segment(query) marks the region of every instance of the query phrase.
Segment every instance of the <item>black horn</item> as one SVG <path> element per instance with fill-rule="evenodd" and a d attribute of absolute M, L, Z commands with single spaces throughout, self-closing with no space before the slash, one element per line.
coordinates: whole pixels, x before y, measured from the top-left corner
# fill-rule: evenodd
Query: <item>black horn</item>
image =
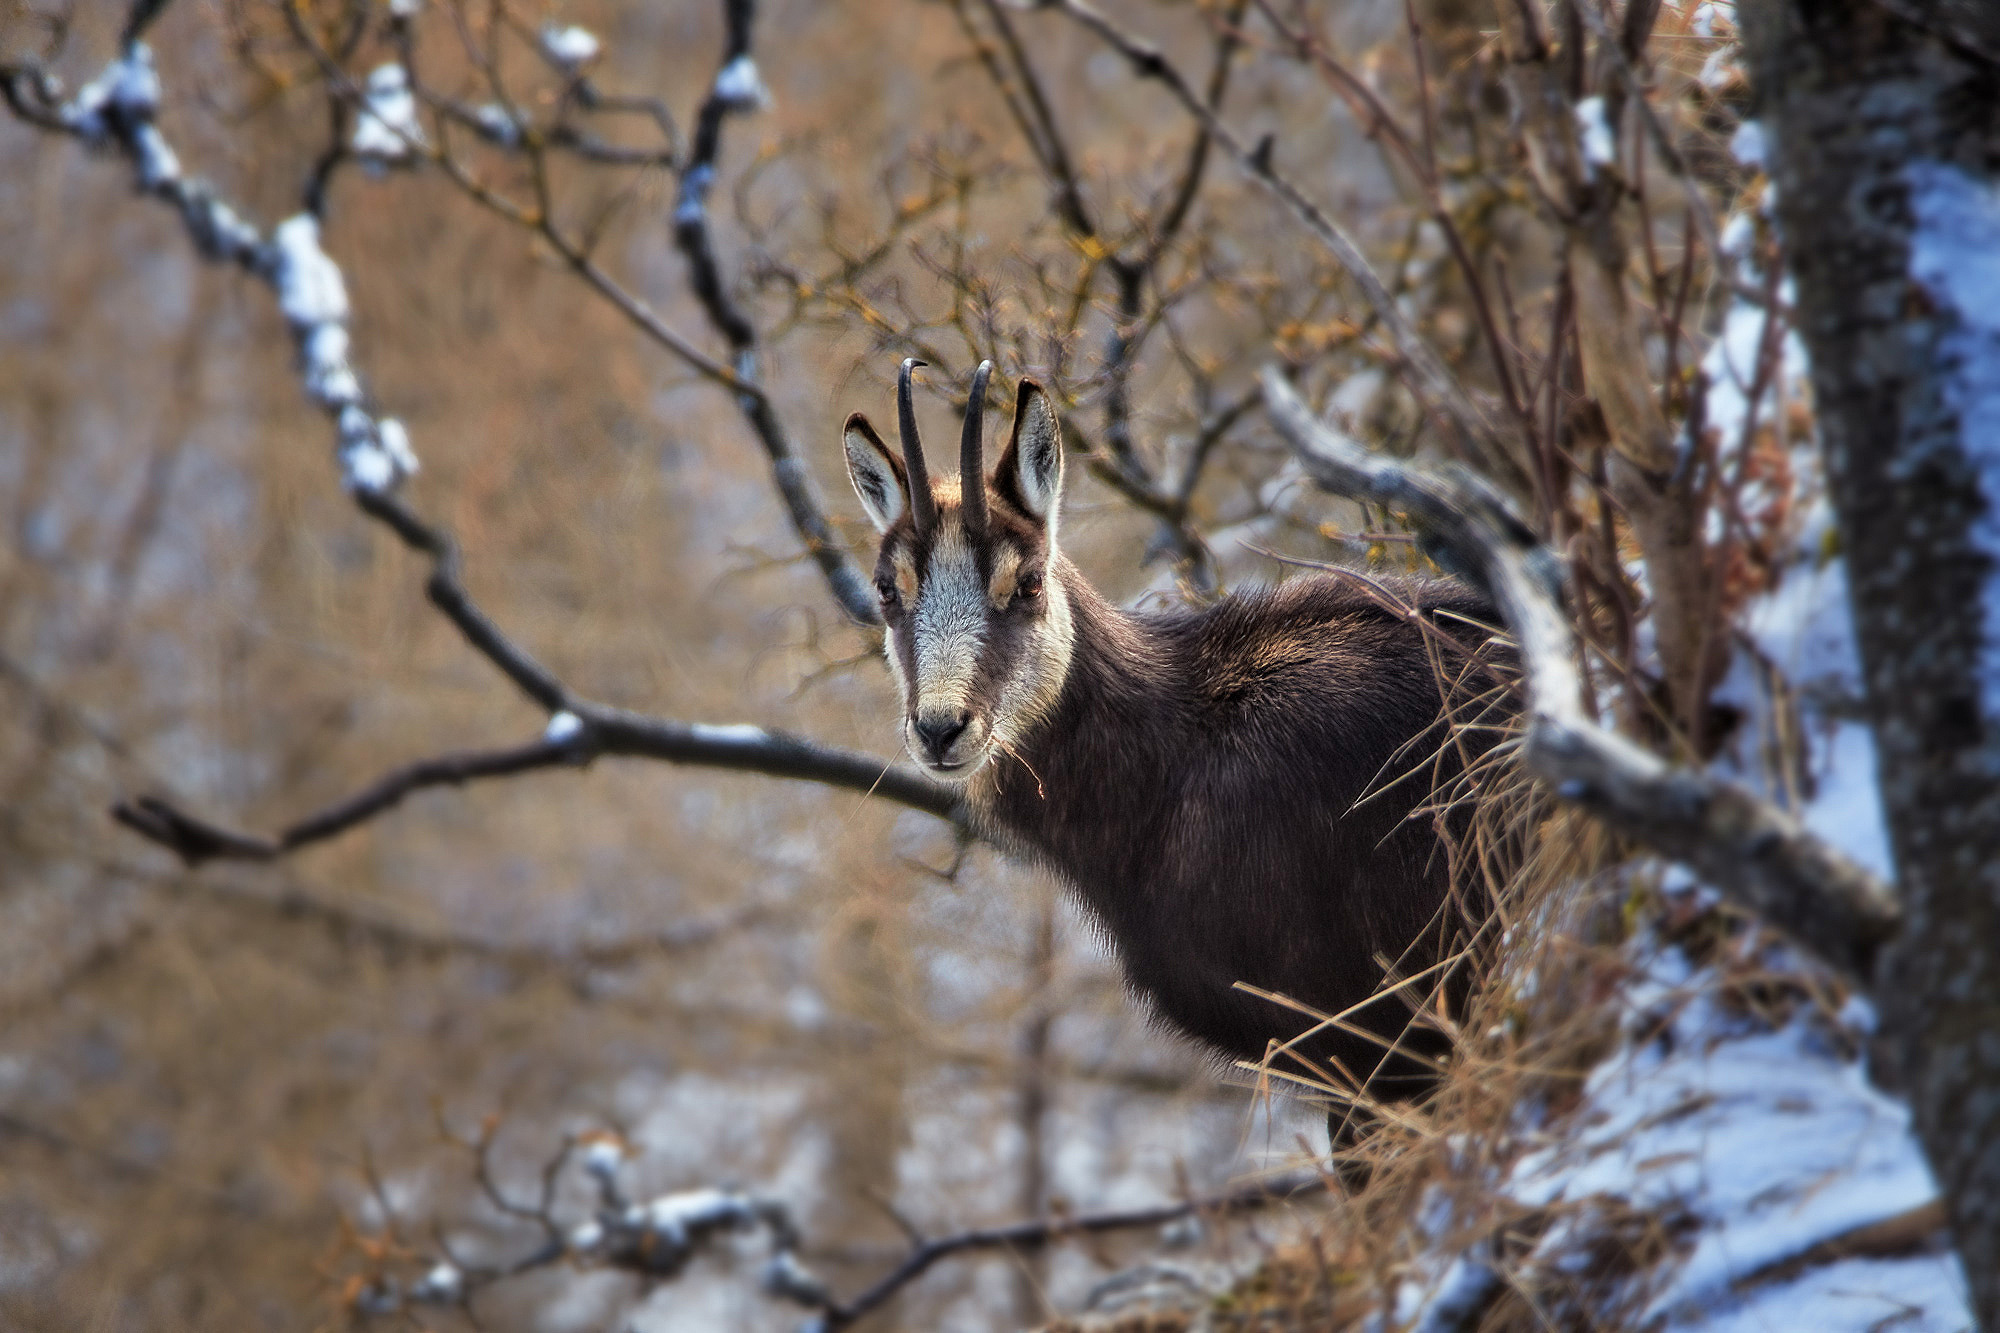
<path fill-rule="evenodd" d="M 983 418 L 989 380 L 993 366 L 991 360 L 983 360 L 975 372 L 962 430 L 960 467 L 960 482 L 963 520 L 968 533 L 977 534 L 985 530 L 987 513 L 983 458 Z"/>
<path fill-rule="evenodd" d="M 914 411 L 912 388 L 912 373 L 915 368 L 927 366 L 927 362 L 911 357 L 902 361 L 898 389 L 898 413 L 900 437 L 907 467 L 914 526 L 919 536 L 931 532 L 936 527 L 936 509 L 926 469 Z"/>

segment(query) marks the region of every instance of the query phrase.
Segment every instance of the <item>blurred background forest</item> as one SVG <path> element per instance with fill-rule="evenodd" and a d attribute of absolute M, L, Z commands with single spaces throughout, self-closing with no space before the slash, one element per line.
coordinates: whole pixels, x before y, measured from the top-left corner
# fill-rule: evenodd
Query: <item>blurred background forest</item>
<path fill-rule="evenodd" d="M 1795 693 L 1732 623 L 1813 539 L 1802 365 L 1775 310 L 1778 273 L 1728 5 L 1486 6 L 1462 0 L 1129 0 L 1105 11 L 1161 50 L 1230 129 L 1227 144 L 1069 7 L 950 2 L 560 4 L 481 0 L 184 0 L 139 8 L 162 87 L 156 119 L 179 161 L 261 232 L 308 207 L 351 299 L 351 359 L 375 415 L 403 423 L 422 466 L 396 493 L 457 540 L 477 605 L 578 696 L 687 722 L 774 728 L 890 761 L 900 747 L 874 629 L 843 612 L 843 582 L 873 549 L 834 444 L 847 411 L 881 413 L 902 356 L 932 363 L 919 410 L 944 439 L 980 356 L 1054 386 L 1074 451 L 1064 545 L 1120 601 L 1193 597 L 1287 573 L 1274 555 L 1396 569 L 1424 566 L 1395 516 L 1315 496 L 1262 414 L 1256 371 L 1278 361 L 1335 426 L 1397 455 L 1446 453 L 1491 477 L 1571 565 L 1594 709 L 1673 754 L 1723 751 L 1797 805 L 1817 790 Z M 866 1286 L 922 1233 L 1180 1200 L 1325 1146 L 1320 1113 L 1149 1029 L 1103 945 L 1049 881 L 927 814 L 845 787 L 617 757 L 437 790 L 271 860 L 179 858 L 110 819 L 113 804 L 151 795 L 226 828 L 275 831 L 424 756 L 535 743 L 549 721 L 423 597 L 430 563 L 353 503 L 367 459 L 333 449 L 340 403 L 298 310 L 273 304 L 268 261 L 204 262 L 176 210 L 135 198 L 131 155 L 152 112 L 110 127 L 0 119 L 0 1324 L 27 1329 L 305 1329 L 342 1324 L 453 1242 L 497 1262 L 510 1224 L 480 1187 L 478 1139 L 506 1198 L 527 1199 L 569 1135 L 613 1133 L 633 1195 L 734 1184 L 787 1203 L 811 1269 L 843 1292 Z M 653 1289 L 607 1267 L 547 1263 L 477 1302 L 490 1328 L 788 1328 L 800 1319 L 722 1254 Z M 884 1308 L 878 1327 L 1015 1329 L 1053 1318 L 1154 1237 L 941 1263 Z M 125 7 L 4 0 L 0 58 L 61 76 L 25 101 L 55 109 L 119 54 Z M 1618 477 L 1612 437 L 1670 430 L 1696 441 L 1669 535 Z M 1515 444 L 1455 434 L 1405 384 L 1414 330 Z M 1373 296 L 1255 176 L 1274 164 L 1349 230 L 1387 287 Z M 1190 1262 L 1237 1261 L 1289 1232 L 1278 1222 L 1188 1235 Z M 1834 804 L 1815 817 L 1858 832 L 1881 864 L 1879 816 Z M 1598 870 L 1610 849 L 1578 837 L 1567 875 Z M 586 1185 L 566 1163 L 558 1197 L 587 1215 Z"/>

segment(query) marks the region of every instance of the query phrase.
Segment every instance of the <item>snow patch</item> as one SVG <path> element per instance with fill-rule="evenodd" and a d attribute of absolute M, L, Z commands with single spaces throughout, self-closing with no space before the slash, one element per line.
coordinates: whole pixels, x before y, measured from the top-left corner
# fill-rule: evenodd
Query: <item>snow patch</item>
<path fill-rule="evenodd" d="M 350 140 L 350 149 L 360 156 L 386 162 L 405 160 L 426 143 L 417 115 L 417 104 L 406 72 L 400 64 L 391 62 L 378 67 L 369 75 L 362 107 Z"/>
<path fill-rule="evenodd" d="M 559 27 L 552 23 L 541 30 L 541 47 L 551 61 L 568 72 L 575 72 L 601 52 L 601 43 L 593 33 L 580 26 Z"/>
<path fill-rule="evenodd" d="M 748 1225 L 756 1220 L 757 1210 L 752 1200 L 737 1193 L 709 1188 L 702 1188 L 662 1196 L 644 1204 L 635 1205 L 627 1211 L 624 1221 L 628 1227 L 645 1229 L 670 1249 L 683 1249 L 702 1233 L 713 1229 Z"/>
<path fill-rule="evenodd" d="M 1897 1333 L 1961 1333 L 1970 1328 L 1969 1297 L 1958 1261 L 1948 1254 L 1890 1260 L 1853 1260 L 1809 1271 L 1794 1281 L 1756 1288 L 1739 1304 L 1670 1324 L 1666 1333 L 1796 1333 L 1801 1330 L 1882 1330 Z"/>
<path fill-rule="evenodd" d="M 1509 1193 L 1532 1206 L 1613 1196 L 1648 1211 L 1684 1215 L 1692 1228 L 1687 1255 L 1652 1293 L 1646 1319 L 1663 1316 L 1683 1327 L 1735 1302 L 1732 1285 L 1835 1237 L 1921 1207 L 1936 1198 L 1936 1185 L 1913 1136 L 1908 1108 L 1869 1085 L 1858 1059 L 1842 1048 L 1851 1039 L 1815 1013 L 1805 1012 L 1774 1029 L 1721 1003 L 1719 977 L 1691 970 L 1677 950 L 1655 957 L 1629 990 L 1631 1041 L 1592 1071 L 1580 1113 L 1562 1142 L 1522 1159 L 1513 1175 Z M 1963 1285 L 1951 1260 L 1957 1294 L 1936 1312 L 1964 1323 Z M 1861 1328 L 1881 1313 L 1857 1323 L 1794 1321 L 1789 1327 Z M 1815 1271 L 1859 1278 L 1849 1261 L 1821 1266 Z"/>
<path fill-rule="evenodd" d="M 1736 161 L 1745 166 L 1755 169 L 1763 169 L 1767 164 L 1768 146 L 1766 136 L 1760 121 L 1752 119 L 1741 123 L 1731 137 L 1730 150 Z"/>
<path fill-rule="evenodd" d="M 811 1307 L 822 1306 L 831 1299 L 831 1293 L 823 1280 L 802 1265 L 790 1249 L 782 1249 L 770 1259 L 760 1278 L 760 1284 L 768 1294 Z"/>
<path fill-rule="evenodd" d="M 464 1294 L 464 1274 L 453 1264 L 441 1261 L 435 1265 L 411 1286 L 409 1296 L 412 1301 L 446 1304 L 456 1303 Z"/>
<path fill-rule="evenodd" d="M 1616 138 L 1607 118 L 1605 99 L 1600 96 L 1589 96 L 1575 103 L 1574 114 L 1578 129 L 1580 149 L 1588 174 L 1594 175 L 1595 168 L 1613 166 L 1617 159 Z"/>
<path fill-rule="evenodd" d="M 1751 409 L 1750 392 L 1754 386 L 1766 335 L 1767 312 L 1760 307 L 1740 298 L 1728 309 L 1721 332 L 1701 362 L 1710 385 L 1705 404 L 1707 425 L 1719 432 L 1720 457 L 1729 459 L 1740 446 Z M 1786 328 L 1781 336 L 1773 381 L 1767 385 L 1758 402 L 1759 420 L 1770 418 L 1774 402 L 1781 402 L 1788 386 L 1802 385 L 1808 369 L 1804 346 L 1793 330 Z M 1740 213 L 1726 226 L 1722 239 L 1726 251 L 1737 240 L 1747 249 L 1753 226 Z"/>
<path fill-rule="evenodd" d="M 476 108 L 472 114 L 475 128 L 485 138 L 504 147 L 517 147 L 521 138 L 521 127 L 519 118 L 508 108 L 498 103 L 485 103 Z"/>
<path fill-rule="evenodd" d="M 557 745 L 567 744 L 582 734 L 584 728 L 581 718 L 571 711 L 561 710 L 551 716 L 544 730 L 543 738 L 546 743 Z M 594 1155 L 608 1145 L 615 1156 L 620 1155 L 616 1146 L 601 1143 L 593 1143 L 586 1157 L 586 1166 L 590 1165 L 597 1160 Z"/>
<path fill-rule="evenodd" d="M 328 322 L 309 326 L 300 341 L 302 368 L 307 394 L 329 409 L 339 409 L 360 401 L 360 388 L 358 379 L 348 363 L 349 334 L 340 323 Z"/>
<path fill-rule="evenodd" d="M 754 60 L 746 53 L 731 60 L 718 73 L 714 86 L 714 95 L 726 109 L 737 112 L 748 112 L 758 110 L 768 105 L 771 99 L 769 91 L 762 81 Z"/>
<path fill-rule="evenodd" d="M 1690 24 L 1690 32 L 1697 37 L 1710 38 L 1727 35 L 1733 35 L 1735 8 L 1733 0 L 1712 0 L 1696 6 Z"/>
<path fill-rule="evenodd" d="M 1718 93 L 1743 79 L 1743 71 L 1738 60 L 1738 49 L 1733 43 L 1719 48 L 1706 59 L 1698 76 L 1698 81 L 1702 87 L 1712 93 Z"/>
<path fill-rule="evenodd" d="M 311 213 L 300 213 L 278 224 L 271 235 L 276 257 L 273 279 L 282 312 L 295 329 L 308 329 L 317 324 L 344 323 L 350 311 L 341 270 L 320 246 L 318 221 Z"/>
<path fill-rule="evenodd" d="M 151 51 L 144 42 L 134 42 L 123 56 L 113 60 L 97 77 L 80 89 L 76 97 L 58 112 L 64 124 L 91 139 L 102 141 L 113 128 L 107 113 L 123 118 L 128 123 L 149 121 L 157 112 L 162 91 Z"/>
<path fill-rule="evenodd" d="M 400 476 L 406 477 L 416 474 L 420 469 L 420 463 L 411 446 L 407 429 L 398 419 L 385 417 L 378 420 L 376 424 L 377 443 L 388 455 Z"/>
<path fill-rule="evenodd" d="M 230 205 L 220 199 L 203 183 L 198 181 L 183 185 L 181 192 L 182 214 L 198 249 L 209 258 L 220 261 L 255 263 L 264 241 L 256 228 L 241 218 Z"/>
<path fill-rule="evenodd" d="M 1943 337 L 1940 350 L 1948 366 L 1945 399 L 1958 416 L 1963 450 L 1977 473 L 1986 511 L 1973 528 L 1972 539 L 1993 563 L 1984 593 L 1982 658 L 1983 704 L 1987 717 L 2000 718 L 2000 188 L 1947 163 L 1919 161 L 1904 168 L 1915 223 L 1911 236 L 1910 273 L 1940 310 L 1956 316 L 1956 326 Z"/>
<path fill-rule="evenodd" d="M 380 492 L 390 490 L 417 470 L 417 462 L 401 424 L 390 418 L 377 422 L 358 406 L 350 405 L 339 412 L 338 423 L 339 435 L 337 453 L 342 473 L 343 486 L 350 492 Z"/>
<path fill-rule="evenodd" d="M 1893 882 L 1895 870 L 1876 772 L 1876 753 L 1872 730 L 1862 718 L 1865 696 L 1843 558 L 1825 554 L 1832 549 L 1833 514 L 1823 493 L 1808 501 L 1798 536 L 1776 587 L 1747 601 L 1738 622 L 1760 656 L 1782 673 L 1797 701 L 1810 788 L 1804 793 L 1764 792 L 1782 802 L 1801 794 L 1804 800 L 1789 803 L 1808 828 L 1876 874 Z M 1744 708 L 1762 734 L 1776 725 L 1749 661 L 1738 661 L 1720 696 Z M 1803 449 L 1796 454 L 1802 480 L 1810 467 L 1817 476 L 1817 458 Z"/>
<path fill-rule="evenodd" d="M 734 745 L 753 745 L 768 742 L 771 738 L 768 732 L 757 726 L 746 724 L 711 725 L 697 723 L 690 726 L 690 733 L 697 742 Z"/>
<path fill-rule="evenodd" d="M 703 224 L 706 198 L 714 182 L 715 174 L 713 167 L 702 163 L 686 173 L 681 180 L 672 220 L 676 227 L 697 227 Z"/>
<path fill-rule="evenodd" d="M 148 122 L 139 125 L 132 133 L 132 144 L 141 187 L 151 191 L 160 190 L 178 180 L 181 174 L 178 157 L 156 126 Z"/>

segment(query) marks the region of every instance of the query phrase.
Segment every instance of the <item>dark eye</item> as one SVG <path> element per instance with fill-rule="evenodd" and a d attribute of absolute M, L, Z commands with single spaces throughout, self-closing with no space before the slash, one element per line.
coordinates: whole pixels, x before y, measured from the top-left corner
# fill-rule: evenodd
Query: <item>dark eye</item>
<path fill-rule="evenodd" d="M 1032 600 L 1041 594 L 1043 583 L 1043 576 L 1039 573 L 1029 572 L 1021 575 L 1017 583 L 1017 593 L 1023 600 Z"/>
<path fill-rule="evenodd" d="M 893 608 L 898 605 L 900 599 L 897 587 L 893 580 L 887 579 L 879 579 L 875 585 L 881 601 L 885 608 Z"/>

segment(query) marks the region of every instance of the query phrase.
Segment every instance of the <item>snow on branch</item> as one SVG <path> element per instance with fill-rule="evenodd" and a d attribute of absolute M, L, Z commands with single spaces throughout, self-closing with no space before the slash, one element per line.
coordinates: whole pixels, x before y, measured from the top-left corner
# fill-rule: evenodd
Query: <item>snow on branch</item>
<path fill-rule="evenodd" d="M 1898 927 L 1901 912 L 1890 887 L 1769 802 L 1697 769 L 1677 767 L 1590 720 L 1583 710 L 1571 628 L 1561 604 L 1561 577 L 1553 559 L 1491 489 L 1455 467 L 1427 467 L 1374 454 L 1323 427 L 1277 369 L 1265 369 L 1265 399 L 1273 421 L 1322 490 L 1399 509 L 1438 543 L 1454 570 L 1487 590 L 1516 640 L 1528 694 L 1524 764 L 1560 797 L 1589 810 L 1622 834 L 1692 868 L 1707 882 L 1804 944 L 1864 987 L 1870 985 L 1875 951 Z"/>
<path fill-rule="evenodd" d="M 760 334 L 749 316 L 732 295 L 709 232 L 708 199 L 716 181 L 723 123 L 729 116 L 758 110 L 771 100 L 752 55 L 754 0 L 721 0 L 727 35 L 721 65 L 700 106 L 692 144 L 684 156 L 676 152 L 674 121 L 659 98 L 611 95 L 599 90 L 588 72 L 602 60 L 602 44 L 593 32 L 577 27 L 546 27 L 532 40 L 535 53 L 567 84 L 556 122 L 532 126 L 526 113 L 502 100 L 470 108 L 424 87 L 416 76 L 414 29 L 401 26 L 403 84 L 415 102 L 434 107 L 442 118 L 468 126 L 489 145 L 530 158 L 543 196 L 530 208 L 483 183 L 444 146 L 395 132 L 390 118 L 404 109 L 392 90 L 359 85 L 293 6 L 284 11 L 293 36 L 320 67 L 332 95 L 358 109 L 364 127 L 370 116 L 414 156 L 420 154 L 481 206 L 538 234 L 569 267 L 644 333 L 708 379 L 728 389 L 769 460 L 772 478 L 790 522 L 844 612 L 859 625 L 880 625 L 880 610 L 869 580 L 840 543 L 810 474 L 760 379 Z M 712 356 L 670 324 L 595 261 L 592 239 L 563 225 L 546 188 L 545 154 L 559 148 L 604 165 L 671 165 L 679 177 L 671 221 L 676 246 L 686 259 L 691 288 L 711 326 L 728 346 L 727 356 Z M 658 122 L 669 144 L 665 150 L 631 149 L 601 142 L 570 124 L 565 113 L 572 105 L 594 111 L 645 111 Z M 498 74 L 486 70 L 498 95 Z"/>
<path fill-rule="evenodd" d="M 1326 1191 L 1327 1178 L 1313 1173 L 1250 1183 L 1225 1193 L 1150 1207 L 1073 1215 L 967 1230 L 932 1238 L 910 1231 L 910 1248 L 888 1271 L 854 1297 L 843 1300 L 800 1257 L 806 1241 L 787 1204 L 778 1199 L 733 1188 L 701 1186 L 635 1199 L 624 1184 L 630 1145 L 607 1131 L 591 1131 L 569 1138 L 541 1168 L 533 1200 L 524 1201 L 501 1186 L 492 1159 L 497 1120 L 488 1120 L 477 1137 L 459 1144 L 472 1154 L 474 1179 L 487 1204 L 513 1224 L 539 1233 L 539 1243 L 512 1261 L 477 1263 L 455 1252 L 439 1227 L 431 1229 L 438 1254 L 418 1258 L 413 1276 L 394 1270 L 391 1257 L 417 1255 L 387 1194 L 377 1187 L 375 1201 L 389 1245 L 360 1245 L 369 1267 L 350 1281 L 347 1299 L 352 1314 L 365 1317 L 406 1314 L 425 1306 L 467 1309 L 474 1295 L 510 1279 L 560 1265 L 627 1272 L 654 1282 L 677 1279 L 698 1258 L 732 1237 L 762 1233 L 769 1247 L 758 1281 L 766 1295 L 811 1310 L 814 1316 L 802 1327 L 821 1333 L 847 1328 L 875 1312 L 934 1266 L 956 1255 L 989 1251 L 1031 1251 L 1073 1237 L 1163 1227 L 1191 1217 L 1229 1216 L 1311 1197 Z M 585 1217 L 561 1205 L 563 1183 L 579 1166 L 594 1198 Z"/>
<path fill-rule="evenodd" d="M 266 239 L 201 179 L 187 176 L 155 123 L 162 91 L 151 51 L 137 36 L 159 7 L 139 6 L 121 55 L 71 99 L 49 73 L 29 65 L 0 65 L 0 93 L 21 120 L 120 152 L 132 165 L 140 191 L 176 207 L 197 250 L 213 261 L 234 263 L 270 286 L 297 344 L 305 392 L 335 421 L 343 480 L 361 510 L 433 562 L 426 595 L 474 647 L 552 718 L 541 740 L 524 745 L 441 755 L 410 763 L 272 836 L 242 832 L 202 819 L 157 796 L 118 803 L 115 819 L 192 864 L 218 859 L 265 861 L 356 827 L 422 789 L 589 762 L 600 754 L 621 755 L 815 781 L 872 794 L 957 822 L 963 814 L 953 793 L 892 762 L 752 726 L 710 726 L 642 715 L 581 700 L 477 608 L 460 578 L 458 546 L 448 533 L 426 522 L 394 493 L 419 466 L 402 423 L 372 414 L 349 358 L 349 302 L 343 272 L 321 246 L 319 218 L 307 211 L 280 222 Z M 405 64 L 390 64 L 371 74 L 348 150 L 365 159 L 388 161 L 431 150 L 421 133 L 414 84 Z M 819 547 L 834 554 L 833 575 L 852 566 L 834 544 L 803 471 L 761 391 L 746 382 L 739 398 L 767 444 L 794 517 L 816 521 Z M 723 74 L 708 101 L 715 117 L 745 109 L 750 6 L 733 0 L 727 6 L 731 37 Z M 748 323 L 726 303 L 703 221 L 698 246 L 697 283 L 719 327 Z M 552 60 L 588 61 L 582 40 L 574 29 L 545 42 Z"/>
<path fill-rule="evenodd" d="M 601 52 L 601 43 L 595 35 L 583 27 L 574 25 L 560 27 L 552 23 L 543 28 L 540 35 L 541 50 L 551 62 L 567 73 L 575 73 L 596 59 Z"/>
<path fill-rule="evenodd" d="M 449 533 L 426 522 L 396 495 L 363 489 L 355 497 L 360 507 L 433 564 L 425 589 L 430 602 L 458 628 L 465 639 L 550 716 L 541 738 L 524 745 L 435 756 L 400 767 L 360 790 L 270 836 L 235 831 L 189 813 L 162 797 L 146 797 L 118 803 L 111 812 L 116 820 L 194 865 L 211 860 L 268 861 L 345 832 L 393 808 L 414 791 L 559 767 L 587 765 L 600 755 L 631 757 L 816 782 L 861 792 L 962 824 L 965 815 L 956 793 L 894 762 L 754 726 L 690 723 L 644 715 L 582 699 L 488 618 L 463 586 L 458 546 Z"/>
<path fill-rule="evenodd" d="M 389 491 L 418 469 L 405 427 L 392 418 L 379 418 L 367 409 L 361 381 L 349 363 L 348 301 L 341 269 L 320 247 L 318 218 L 305 212 L 279 223 L 267 240 L 202 179 L 184 174 L 179 158 L 156 124 L 162 88 L 150 47 L 133 38 L 104 70 L 65 102 L 59 80 L 33 66 L 0 66 L 0 93 L 19 117 L 43 128 L 72 134 L 89 144 L 118 151 L 131 164 L 138 190 L 176 208 L 197 251 L 213 262 L 235 264 L 272 287 L 298 347 L 300 373 L 308 397 L 335 422 L 343 484 L 355 493 Z M 371 126 L 389 137 L 385 124 L 364 116 L 356 137 Z M 381 116 L 392 115 L 387 78 L 383 79 Z"/>
<path fill-rule="evenodd" d="M 348 147 L 357 155 L 381 162 L 398 162 L 406 160 L 427 141 L 417 117 L 417 103 L 406 71 L 401 64 L 389 63 L 378 67 L 368 76 L 365 99 Z"/>

